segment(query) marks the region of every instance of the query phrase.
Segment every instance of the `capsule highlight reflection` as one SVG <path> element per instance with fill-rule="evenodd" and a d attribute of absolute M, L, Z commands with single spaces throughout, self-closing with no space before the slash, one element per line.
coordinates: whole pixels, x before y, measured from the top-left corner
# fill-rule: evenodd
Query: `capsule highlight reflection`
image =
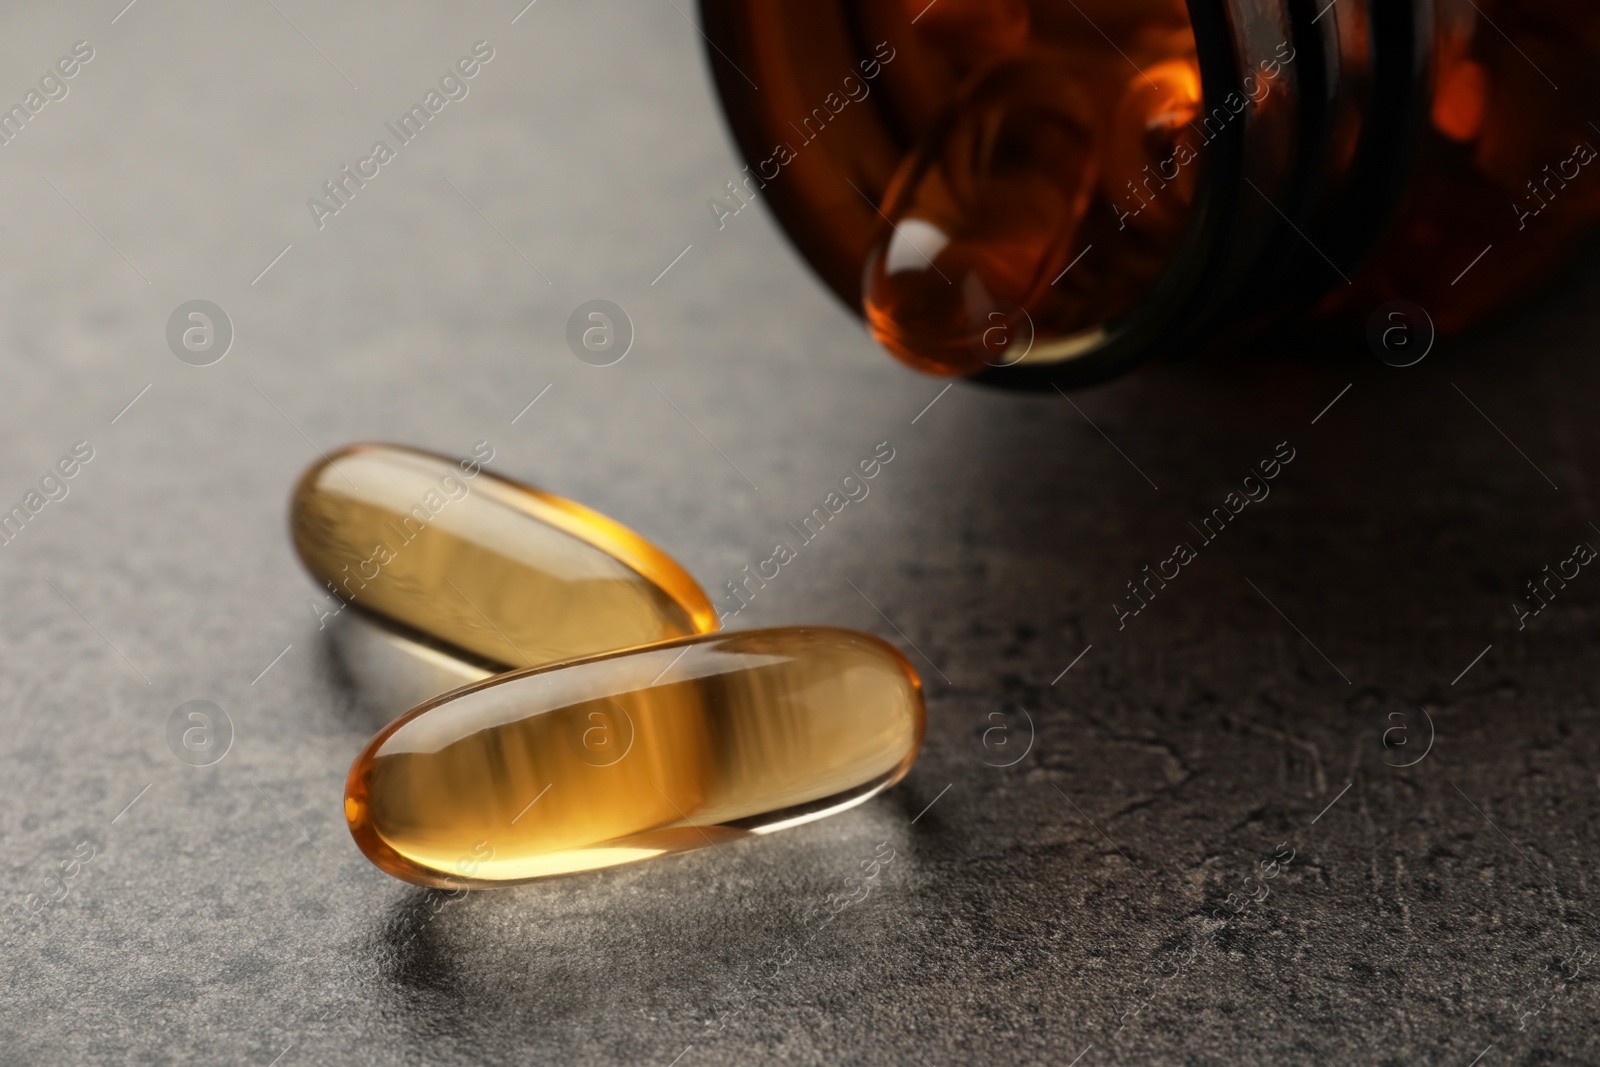
<path fill-rule="evenodd" d="M 871 635 L 833 628 L 793 627 L 700 636 L 502 676 L 446 694 L 415 709 L 380 732 L 353 764 L 346 787 L 346 815 L 355 841 L 373 863 L 402 880 L 435 887 L 493 887 L 639 860 L 792 826 L 855 805 L 901 779 L 913 763 L 924 736 L 925 714 L 919 679 L 903 655 Z"/>
<path fill-rule="evenodd" d="M 691 577 L 667 555 L 619 523 L 574 502 L 492 474 L 482 467 L 494 454 L 485 441 L 469 458 L 459 461 L 394 445 L 357 444 L 308 469 L 294 490 L 290 533 L 307 570 L 345 601 L 464 651 L 488 666 L 500 669 L 537 666 L 640 644 L 714 631 L 719 626 L 712 604 Z"/>

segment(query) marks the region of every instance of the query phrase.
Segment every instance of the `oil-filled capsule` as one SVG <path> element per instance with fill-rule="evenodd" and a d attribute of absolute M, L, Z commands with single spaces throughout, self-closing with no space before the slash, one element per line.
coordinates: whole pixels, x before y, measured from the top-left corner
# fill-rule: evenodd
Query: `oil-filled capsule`
<path fill-rule="evenodd" d="M 891 646 L 867 634 L 825 627 L 789 627 L 698 636 L 500 676 L 447 693 L 411 711 L 381 731 L 352 765 L 344 799 L 349 827 L 360 848 L 380 869 L 409 882 L 438 887 L 492 887 L 629 862 L 776 830 L 853 806 L 904 777 L 919 751 L 926 724 L 920 681 L 909 663 Z"/>
<path fill-rule="evenodd" d="M 292 539 L 305 566 L 336 595 L 380 617 L 441 641 L 494 668 L 530 667 L 646 643 L 717 630 L 716 612 L 693 578 L 663 552 L 624 526 L 580 504 L 490 473 L 483 466 L 494 452 L 486 442 L 461 461 L 393 445 L 353 445 L 308 469 L 296 487 L 291 504 Z"/>

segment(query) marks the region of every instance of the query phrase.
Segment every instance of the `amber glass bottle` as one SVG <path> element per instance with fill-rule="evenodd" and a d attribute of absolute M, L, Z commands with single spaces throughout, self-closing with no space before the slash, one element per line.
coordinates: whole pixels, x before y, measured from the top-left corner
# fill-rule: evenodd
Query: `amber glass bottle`
<path fill-rule="evenodd" d="M 1070 386 L 1108 377 L 1155 352 L 1189 353 L 1306 313 L 1362 326 L 1382 305 L 1401 299 L 1421 307 L 1439 332 L 1454 332 L 1514 303 L 1569 258 L 1600 217 L 1600 7 L 1579 0 L 736 0 L 701 0 L 708 55 L 732 129 L 749 166 L 725 189 L 725 203 L 763 198 L 820 275 L 893 355 L 924 371 L 1022 387 Z"/>

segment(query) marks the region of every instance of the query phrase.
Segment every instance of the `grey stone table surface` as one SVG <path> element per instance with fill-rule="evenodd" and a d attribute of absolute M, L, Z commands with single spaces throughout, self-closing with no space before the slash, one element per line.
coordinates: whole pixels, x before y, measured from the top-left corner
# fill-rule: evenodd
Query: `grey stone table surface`
<path fill-rule="evenodd" d="M 0 1063 L 622 1063 L 1533 1064 L 1596 1063 L 1597 571 L 1584 567 L 1526 619 L 1514 607 L 1520 586 L 1595 543 L 1600 269 L 1584 266 L 1509 321 L 1405 370 L 1306 341 L 1158 367 L 1068 399 L 945 386 L 889 361 L 811 277 L 759 206 L 717 225 L 705 202 L 737 173 L 684 0 L 470 4 L 75 0 L 7 7 L 0 36 L 0 99 L 20 98 L 80 40 L 94 53 L 0 152 L 0 505 L 44 504 L 0 554 L 0 868 L 5 908 Z M 884 441 L 895 458 L 729 625 L 827 623 L 868 629 L 902 647 L 926 679 L 930 730 L 920 760 L 902 785 L 837 818 L 715 850 L 453 900 L 397 882 L 366 863 L 342 823 L 341 790 L 351 757 L 396 708 L 355 679 L 285 536 L 288 488 L 317 452 L 371 438 L 460 453 L 489 440 L 496 468 L 591 504 L 656 539 L 718 596 Z M 307 205 L 479 41 L 493 58 L 335 214 L 317 219 Z M 597 297 L 623 306 L 637 335 L 621 363 L 590 367 L 566 348 L 568 314 Z M 224 359 L 193 367 L 168 349 L 168 317 L 195 298 L 221 306 L 235 334 Z M 1261 499 L 1207 541 L 1195 526 L 1274 453 L 1292 454 Z M 190 756 L 167 733 L 176 708 L 197 699 L 226 713 Z M 1187 541 L 1196 555 L 1134 616 L 1127 586 Z M 82 441 L 93 456 L 60 483 L 45 476 Z M 860 865 L 887 841 L 896 856 L 863 890 Z"/>

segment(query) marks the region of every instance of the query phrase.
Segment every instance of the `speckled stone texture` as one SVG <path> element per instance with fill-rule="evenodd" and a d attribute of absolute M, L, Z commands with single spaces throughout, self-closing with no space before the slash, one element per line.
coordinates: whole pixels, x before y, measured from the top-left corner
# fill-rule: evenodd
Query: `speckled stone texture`
<path fill-rule="evenodd" d="M 0 502 L 9 507 L 80 440 L 95 456 L 0 554 L 0 886 L 4 892 L 0 1062 L 339 1064 L 1408 1064 L 1596 1063 L 1597 570 L 1589 565 L 1519 627 L 1518 587 L 1595 543 L 1600 268 L 1591 262 L 1500 326 L 1398 371 L 1351 347 L 1282 336 L 1257 351 L 1153 368 L 1067 400 L 944 385 L 895 366 L 809 275 L 760 208 L 717 224 L 704 202 L 737 174 L 690 22 L 666 0 L 490 4 L 107 4 L 72 1 L 0 15 L 0 100 L 16 99 L 79 38 L 96 56 L 0 155 Z M 842 817 L 717 850 L 451 901 L 394 881 L 365 863 L 344 828 L 339 798 L 350 759 L 397 705 L 370 685 L 318 617 L 284 530 L 288 489 L 319 449 L 379 438 L 460 454 L 489 439 L 498 469 L 591 504 L 656 539 L 718 596 L 884 440 L 894 460 L 731 624 L 829 623 L 864 628 L 897 643 L 924 673 L 930 726 L 922 758 L 903 785 Z M 480 39 L 496 50 L 470 87 L 319 230 L 305 204 Z M 596 297 L 626 308 L 638 340 L 615 367 L 585 366 L 565 346 L 568 313 Z M 193 368 L 167 350 L 168 315 L 196 297 L 222 305 L 238 333 L 222 362 Z M 168 719 L 190 699 L 223 708 L 234 737 L 220 762 L 191 767 L 169 748 Z M 1192 529 L 1284 441 L 1295 458 L 1210 544 Z M 1197 556 L 1120 628 L 1114 604 L 1183 540 Z M 860 865 L 887 842 L 896 858 L 863 886 Z"/>

